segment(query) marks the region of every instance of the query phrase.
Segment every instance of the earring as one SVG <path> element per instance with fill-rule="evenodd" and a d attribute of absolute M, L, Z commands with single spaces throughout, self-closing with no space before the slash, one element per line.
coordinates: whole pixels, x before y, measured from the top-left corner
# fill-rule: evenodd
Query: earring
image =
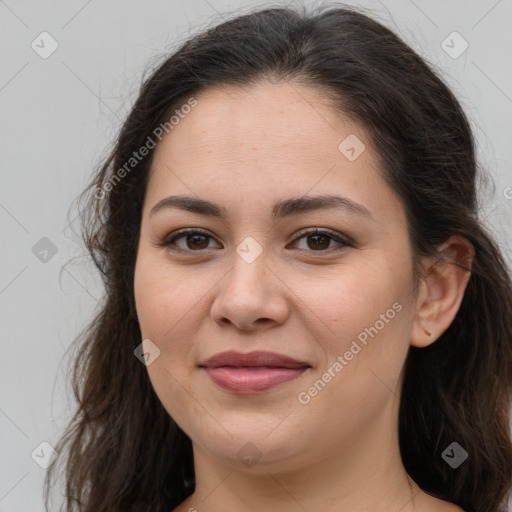
<path fill-rule="evenodd" d="M 429 331 L 425 329 L 424 328 L 425 333 L 431 338 L 433 338 L 434 337 L 432 333 Z"/>

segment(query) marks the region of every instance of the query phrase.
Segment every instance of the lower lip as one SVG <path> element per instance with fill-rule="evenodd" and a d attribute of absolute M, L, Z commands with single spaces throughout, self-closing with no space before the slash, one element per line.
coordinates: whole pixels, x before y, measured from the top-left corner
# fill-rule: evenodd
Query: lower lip
<path fill-rule="evenodd" d="M 283 383 L 294 379 L 301 375 L 308 368 L 300 368 L 296 369 L 282 368 L 255 367 L 251 368 L 227 367 L 219 367 L 217 368 L 205 368 L 206 372 L 213 382 L 225 390 L 236 393 L 245 394 L 257 394 L 268 390 Z"/>

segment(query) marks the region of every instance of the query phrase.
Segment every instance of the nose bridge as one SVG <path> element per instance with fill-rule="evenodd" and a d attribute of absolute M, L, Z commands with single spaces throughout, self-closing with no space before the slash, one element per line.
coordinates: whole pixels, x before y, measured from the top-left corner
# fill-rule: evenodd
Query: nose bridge
<path fill-rule="evenodd" d="M 266 288 L 270 283 L 267 282 L 268 272 L 267 266 L 268 262 L 267 252 L 262 250 L 258 255 L 254 248 L 247 244 L 240 244 L 233 256 L 233 266 L 228 278 L 230 286 L 234 292 L 244 296 L 245 299 L 251 298 L 255 299 L 262 294 L 265 294 Z"/>
<path fill-rule="evenodd" d="M 285 320 L 288 315 L 286 300 L 278 283 L 273 281 L 277 279 L 267 267 L 270 261 L 268 251 L 255 251 L 256 247 L 248 241 L 239 245 L 233 256 L 232 268 L 224 280 L 212 306 L 212 315 L 217 322 L 226 320 L 242 329 L 250 329 L 253 324 L 259 320 L 263 319 L 280 323 Z"/>

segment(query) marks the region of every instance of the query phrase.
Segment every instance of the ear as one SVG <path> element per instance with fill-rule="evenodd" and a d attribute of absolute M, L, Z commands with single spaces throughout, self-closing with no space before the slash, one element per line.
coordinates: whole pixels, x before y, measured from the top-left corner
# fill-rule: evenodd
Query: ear
<path fill-rule="evenodd" d="M 474 247 L 465 237 L 454 235 L 438 248 L 442 256 L 442 262 L 434 256 L 423 257 L 423 274 L 416 302 L 416 317 L 413 324 L 411 336 L 411 345 L 422 348 L 436 341 L 450 325 L 458 312 L 468 282 L 471 275 L 471 267 L 474 255 Z"/>

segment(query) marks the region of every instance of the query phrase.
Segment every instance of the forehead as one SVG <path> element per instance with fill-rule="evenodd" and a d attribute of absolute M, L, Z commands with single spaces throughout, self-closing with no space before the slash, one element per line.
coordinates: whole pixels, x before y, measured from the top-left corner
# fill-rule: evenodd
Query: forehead
<path fill-rule="evenodd" d="M 209 88 L 194 97 L 198 103 L 172 130 L 174 140 L 168 140 L 168 147 L 175 149 L 177 145 L 184 149 L 193 148 L 201 152 L 214 150 L 218 156 L 227 151 L 232 158 L 237 150 L 241 157 L 244 151 L 252 152 L 284 149 L 292 147 L 305 156 L 314 145 L 320 144 L 321 149 L 337 156 L 340 132 L 362 131 L 345 117 L 336 114 L 324 91 L 290 83 L 273 83 L 263 81 L 250 87 L 237 87 L 229 86 Z"/>
<path fill-rule="evenodd" d="M 339 192 L 365 204 L 374 203 L 375 207 L 400 216 L 402 212 L 397 207 L 397 197 L 381 177 L 379 159 L 366 132 L 361 125 L 335 110 L 325 91 L 296 84 L 263 82 L 251 87 L 221 87 L 209 88 L 194 96 L 197 103 L 163 139 L 156 147 L 147 194 L 154 200 L 177 191 L 202 196 L 206 194 L 225 198 L 231 193 L 239 199 L 254 199 L 255 194 L 275 199 L 300 195 Z"/>

